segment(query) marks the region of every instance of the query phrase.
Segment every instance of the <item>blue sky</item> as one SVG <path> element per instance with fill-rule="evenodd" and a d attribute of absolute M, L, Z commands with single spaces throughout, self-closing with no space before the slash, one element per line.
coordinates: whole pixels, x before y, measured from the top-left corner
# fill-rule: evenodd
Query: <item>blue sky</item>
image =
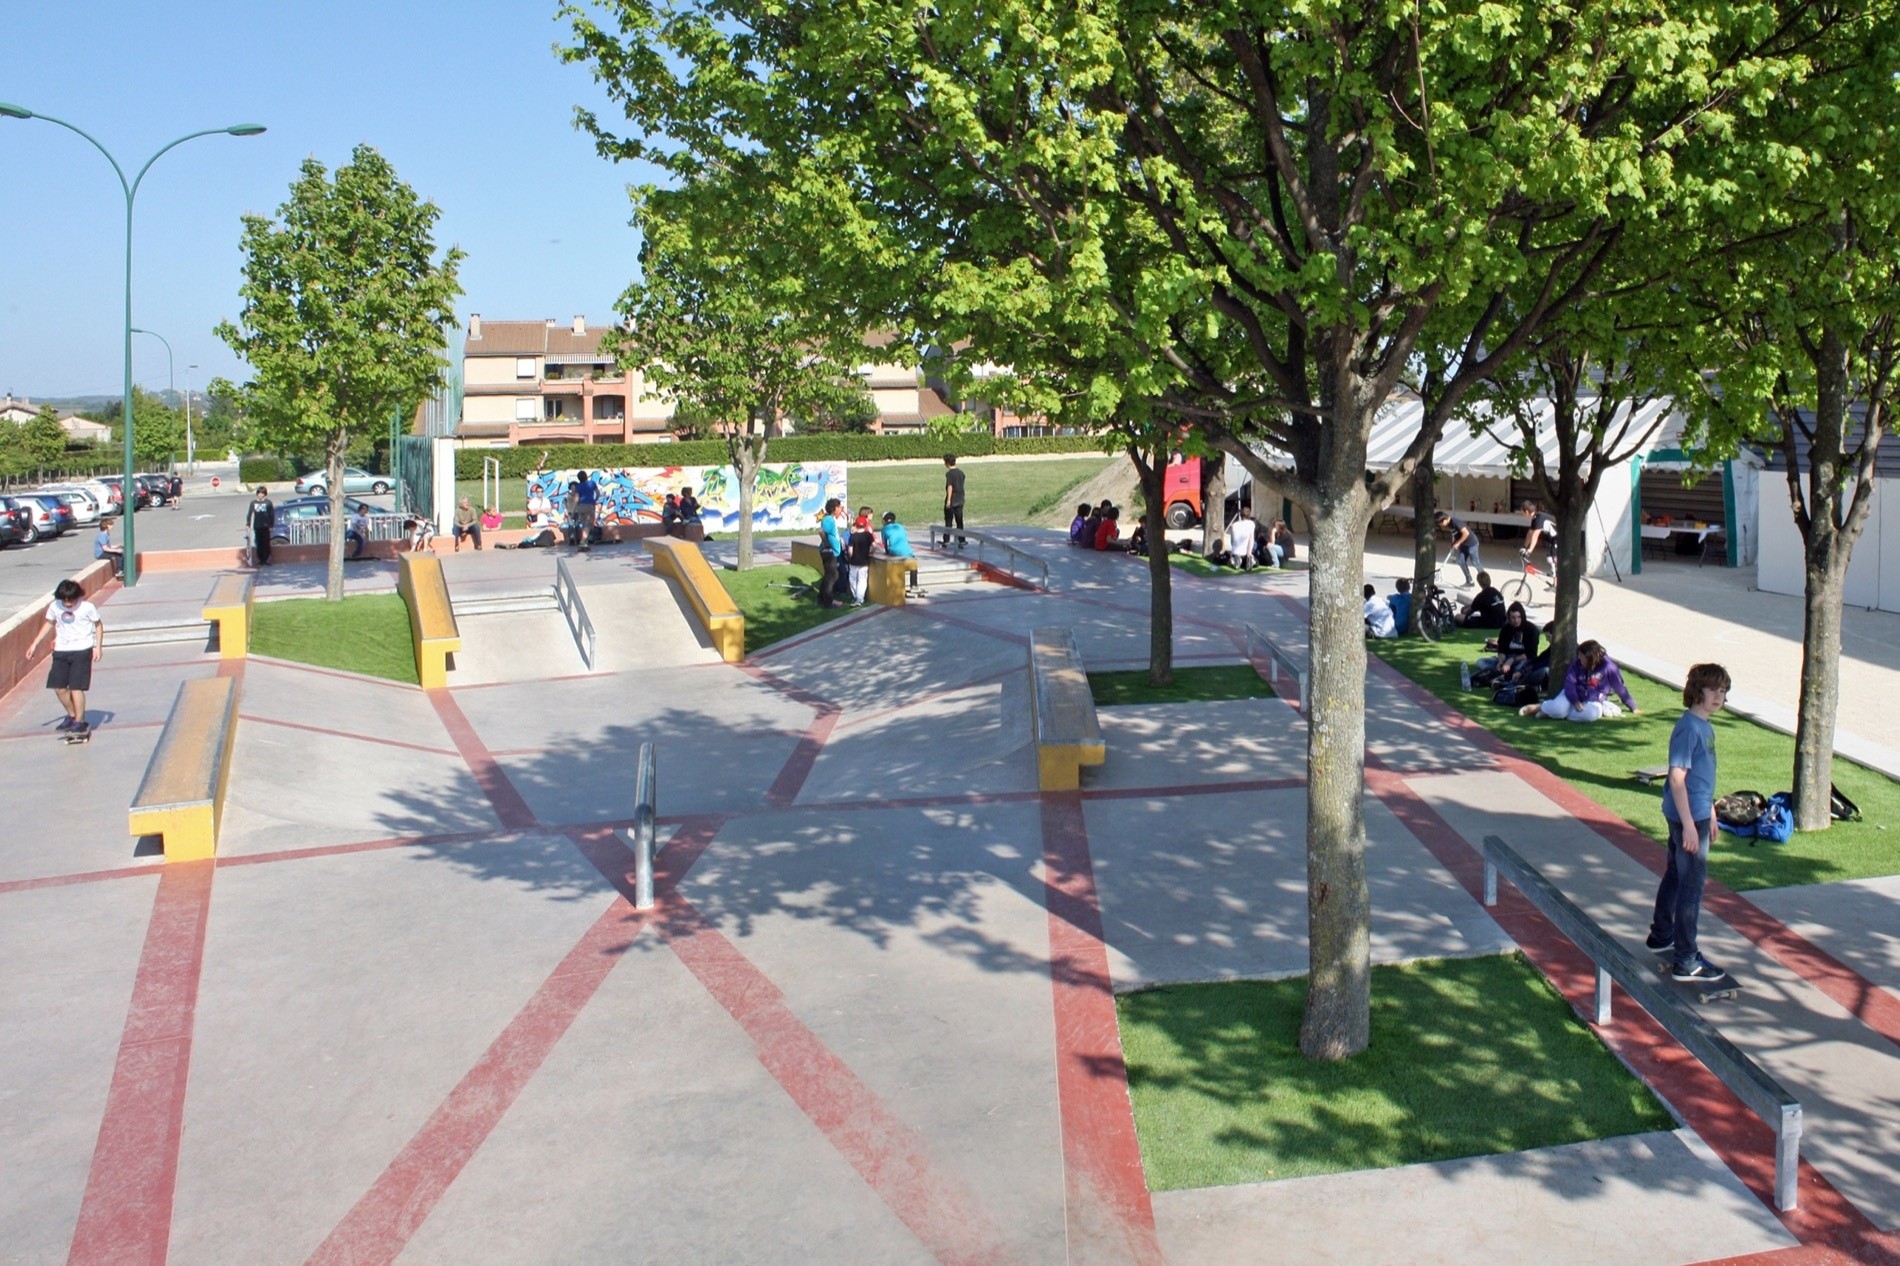
<path fill-rule="evenodd" d="M 614 301 L 634 274 L 637 249 L 624 188 L 638 172 L 600 159 L 571 123 L 575 105 L 609 108 L 584 67 L 561 65 L 551 49 L 563 32 L 554 2 L 322 0 L 309 4 L 0 0 L 0 99 L 70 121 L 96 136 L 132 174 L 160 145 L 189 131 L 255 121 L 270 130 L 255 138 L 207 137 L 187 142 L 158 161 L 139 191 L 134 221 L 133 322 L 171 340 L 181 389 L 188 363 L 199 388 L 213 376 L 243 377 L 244 367 L 211 332 L 218 321 L 238 315 L 240 215 L 275 212 L 308 155 L 334 169 L 360 141 L 382 150 L 403 180 L 442 209 L 437 244 L 463 247 L 461 317 L 609 320 Z M 0 118 L 0 393 L 41 397 L 119 391 L 123 289 L 123 197 L 105 159 L 76 135 L 49 123 Z M 166 349 L 143 335 L 134 338 L 134 380 L 154 390 L 166 387 Z"/>

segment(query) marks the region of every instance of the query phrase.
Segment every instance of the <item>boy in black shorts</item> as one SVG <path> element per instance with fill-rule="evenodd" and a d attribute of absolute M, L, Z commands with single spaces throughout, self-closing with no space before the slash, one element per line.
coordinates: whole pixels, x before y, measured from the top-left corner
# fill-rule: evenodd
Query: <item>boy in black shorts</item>
<path fill-rule="evenodd" d="M 102 656 L 104 627 L 96 607 L 85 599 L 81 585 L 70 579 L 59 582 L 45 616 L 45 624 L 26 651 L 29 662 L 35 656 L 50 631 L 54 644 L 46 686 L 54 691 L 66 713 L 56 729 L 83 738 L 89 731 L 86 715 L 86 692 L 90 687 L 92 666 Z"/>

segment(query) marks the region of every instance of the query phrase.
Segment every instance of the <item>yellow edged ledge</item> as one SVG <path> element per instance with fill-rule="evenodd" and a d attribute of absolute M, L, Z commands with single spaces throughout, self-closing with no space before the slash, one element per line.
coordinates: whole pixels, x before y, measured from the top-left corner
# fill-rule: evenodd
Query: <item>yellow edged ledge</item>
<path fill-rule="evenodd" d="M 653 558 L 656 572 L 673 578 L 686 596 L 693 614 L 725 662 L 739 662 L 745 655 L 744 617 L 705 559 L 697 544 L 675 538 L 651 537 L 642 542 Z"/>
<path fill-rule="evenodd" d="M 203 607 L 202 618 L 217 625 L 220 659 L 243 659 L 247 657 L 254 598 L 254 577 L 236 573 L 227 573 L 219 576 Z"/>
<path fill-rule="evenodd" d="M 167 862 L 214 858 L 237 724 L 237 683 L 233 678 L 215 677 L 183 682 L 129 811 L 129 830 L 134 837 L 160 835 Z"/>
<path fill-rule="evenodd" d="M 459 632 L 439 558 L 429 553 L 404 553 L 399 556 L 398 589 L 408 608 L 419 682 L 424 690 L 446 688 L 449 656 L 461 649 Z"/>

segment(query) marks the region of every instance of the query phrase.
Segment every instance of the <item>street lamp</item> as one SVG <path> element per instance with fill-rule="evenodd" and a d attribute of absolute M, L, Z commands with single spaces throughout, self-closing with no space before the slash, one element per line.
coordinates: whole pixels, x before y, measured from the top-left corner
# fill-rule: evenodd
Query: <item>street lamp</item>
<path fill-rule="evenodd" d="M 207 135 L 256 136 L 267 130 L 262 125 L 245 124 L 193 132 L 170 141 L 149 157 L 129 183 L 119 162 L 96 138 L 70 122 L 35 112 L 18 105 L 0 102 L 0 117 L 28 120 L 36 118 L 68 129 L 92 144 L 109 161 L 125 193 L 125 293 L 123 355 L 123 476 L 128 499 L 135 484 L 134 429 L 132 371 L 132 309 L 131 302 L 133 209 L 136 194 L 146 174 L 158 158 L 184 142 Z M 124 517 L 124 583 L 127 589 L 136 585 L 138 577 L 134 517 L 129 511 Z"/>
<path fill-rule="evenodd" d="M 164 346 L 167 353 L 168 367 L 168 394 L 176 398 L 175 365 L 172 349 L 167 339 L 154 331 L 135 327 L 132 332 L 136 334 L 144 334 L 158 339 Z M 125 518 L 130 521 L 129 513 Z"/>
<path fill-rule="evenodd" d="M 187 475 L 195 475 L 195 446 L 193 436 L 191 410 L 191 375 L 199 366 L 188 364 L 186 374 L 186 385 L 184 401 L 187 453 Z"/>

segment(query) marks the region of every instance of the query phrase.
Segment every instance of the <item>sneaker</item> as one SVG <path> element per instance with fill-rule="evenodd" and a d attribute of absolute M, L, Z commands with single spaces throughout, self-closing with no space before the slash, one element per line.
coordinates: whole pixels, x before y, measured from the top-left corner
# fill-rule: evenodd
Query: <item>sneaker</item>
<path fill-rule="evenodd" d="M 69 716 L 63 716 L 55 728 L 57 732 L 63 732 L 72 730 L 77 723 Z"/>
<path fill-rule="evenodd" d="M 88 723 L 82 720 L 73 724 L 70 728 L 70 733 L 77 737 L 82 737 L 88 734 L 90 727 Z"/>
<path fill-rule="evenodd" d="M 1675 966 L 1670 973 L 1673 980 L 1684 982 L 1712 981 L 1724 978 L 1726 973 L 1699 956 L 1695 963 L 1687 967 Z"/>
<path fill-rule="evenodd" d="M 1660 939 L 1653 934 L 1646 937 L 1645 944 L 1646 948 L 1653 953 L 1662 954 L 1672 949 L 1674 944 L 1674 938 Z"/>

